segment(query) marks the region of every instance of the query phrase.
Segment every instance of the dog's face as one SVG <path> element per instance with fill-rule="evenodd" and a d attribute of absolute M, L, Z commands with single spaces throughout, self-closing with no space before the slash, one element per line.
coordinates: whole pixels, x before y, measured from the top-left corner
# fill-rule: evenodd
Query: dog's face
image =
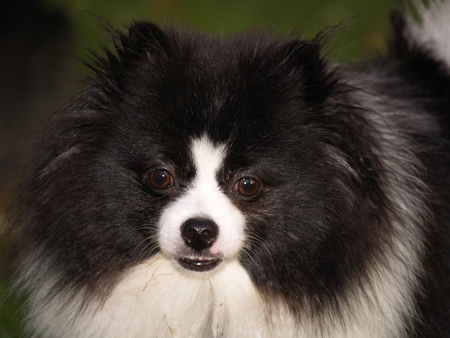
<path fill-rule="evenodd" d="M 228 182 L 222 185 L 217 179 L 225 156 L 225 146 L 215 146 L 205 138 L 194 140 L 191 144 L 191 156 L 195 173 L 194 177 L 187 183 L 186 190 L 163 210 L 158 223 L 158 238 L 160 247 L 164 253 L 175 260 L 184 268 L 195 271 L 207 271 L 213 269 L 224 259 L 233 259 L 242 247 L 244 240 L 245 216 L 232 201 L 237 198 L 255 199 L 259 196 L 261 182 L 252 177 L 240 175 L 231 187 Z M 178 178 L 164 168 L 152 170 L 148 173 L 148 181 L 153 189 L 158 186 L 157 191 L 162 187 L 163 193 L 179 188 Z"/>
<path fill-rule="evenodd" d="M 323 297 L 322 288 L 340 288 L 364 267 L 365 255 L 372 255 L 376 246 L 375 236 L 361 236 L 361 226 L 376 232 L 377 228 L 370 226 L 382 215 L 372 207 L 378 204 L 376 163 L 373 159 L 369 132 L 364 132 L 364 121 L 348 100 L 319 54 L 317 44 L 295 40 L 282 44 L 259 40 L 258 35 L 238 38 L 222 43 L 197 35 L 180 37 L 175 33 L 164 33 L 150 24 L 136 24 L 127 36 L 123 35 L 117 58 L 110 53 L 100 59 L 97 77 L 87 92 L 81 96 L 55 120 L 39 162 L 29 198 L 37 197 L 42 203 L 29 202 L 38 212 L 31 211 L 45 250 L 53 250 L 58 258 L 54 263 L 62 273 L 62 283 L 94 287 L 113 281 L 120 273 L 158 253 L 165 255 L 182 273 L 205 278 L 231 261 L 239 261 L 248 272 L 257 287 L 271 289 L 271 294 L 281 294 L 288 301 L 294 297 L 297 305 L 305 294 L 312 299 Z"/>

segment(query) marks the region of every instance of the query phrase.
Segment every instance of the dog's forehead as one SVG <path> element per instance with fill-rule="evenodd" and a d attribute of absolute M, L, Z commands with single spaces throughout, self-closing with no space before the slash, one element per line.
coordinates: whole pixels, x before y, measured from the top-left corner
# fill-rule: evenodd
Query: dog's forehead
<path fill-rule="evenodd" d="M 201 137 L 193 140 L 191 144 L 191 152 L 195 168 L 197 172 L 197 177 L 202 177 L 206 179 L 209 179 L 213 177 L 212 174 L 214 174 L 218 171 L 222 164 L 226 153 L 224 144 L 213 144 L 209 138 L 205 135 Z"/>

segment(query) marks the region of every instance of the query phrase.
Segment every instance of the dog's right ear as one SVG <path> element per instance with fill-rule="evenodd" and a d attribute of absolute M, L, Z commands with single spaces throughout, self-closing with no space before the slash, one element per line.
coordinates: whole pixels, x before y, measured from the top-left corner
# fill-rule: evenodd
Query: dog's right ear
<path fill-rule="evenodd" d="M 168 60 L 174 55 L 172 40 L 170 36 L 170 32 L 165 32 L 154 23 L 136 21 L 124 32 L 106 23 L 104 27 L 110 35 L 111 40 L 109 45 L 103 47 L 103 55 L 91 50 L 92 58 L 84 63 L 87 67 L 91 68 L 100 79 L 106 74 L 116 74 L 129 73 L 130 67 L 134 67 L 141 62 L 144 58 L 149 65 L 153 64 L 159 59 Z M 108 77 L 109 81 L 112 78 Z"/>
<path fill-rule="evenodd" d="M 173 54 L 173 49 L 168 34 L 155 24 L 147 22 L 137 21 L 128 29 L 128 34 L 121 34 L 120 39 L 120 46 L 116 46 L 118 54 L 124 54 L 133 53 L 138 55 L 144 53 L 151 57 L 155 57 L 159 56 L 168 57 Z"/>

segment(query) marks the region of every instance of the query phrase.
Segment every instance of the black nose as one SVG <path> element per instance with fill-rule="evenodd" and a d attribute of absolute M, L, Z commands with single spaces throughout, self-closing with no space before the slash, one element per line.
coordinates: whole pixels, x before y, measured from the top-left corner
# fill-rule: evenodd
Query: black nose
<path fill-rule="evenodd" d="M 208 219 L 200 218 L 192 218 L 183 223 L 181 227 L 181 234 L 184 241 L 188 246 L 199 252 L 212 246 L 217 237 L 218 233 L 218 228 L 214 221 Z"/>

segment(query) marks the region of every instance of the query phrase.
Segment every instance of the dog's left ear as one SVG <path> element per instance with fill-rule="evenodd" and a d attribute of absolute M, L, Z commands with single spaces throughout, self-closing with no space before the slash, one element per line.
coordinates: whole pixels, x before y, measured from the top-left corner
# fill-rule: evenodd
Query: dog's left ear
<path fill-rule="evenodd" d="M 312 73 L 317 70 L 321 63 L 320 50 L 319 46 L 317 43 L 310 41 L 301 41 L 296 39 L 288 42 L 284 44 L 279 47 L 279 51 L 281 55 L 282 62 L 292 67 L 297 68 L 306 74 L 308 73 Z"/>
<path fill-rule="evenodd" d="M 313 41 L 303 41 L 295 39 L 284 44 L 279 47 L 280 65 L 287 70 L 289 76 L 294 78 L 295 83 L 301 83 L 305 94 L 311 99 L 317 101 L 324 100 L 330 92 L 331 86 L 327 60 L 322 57 L 321 52 L 322 49 L 320 43 Z"/>

